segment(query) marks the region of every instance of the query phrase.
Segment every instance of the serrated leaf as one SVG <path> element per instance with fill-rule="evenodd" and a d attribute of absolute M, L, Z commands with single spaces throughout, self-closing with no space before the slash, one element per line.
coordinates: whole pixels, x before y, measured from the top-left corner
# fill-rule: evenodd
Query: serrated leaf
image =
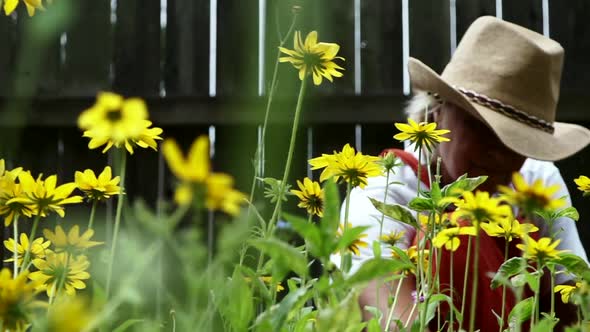
<path fill-rule="evenodd" d="M 372 203 L 378 211 L 382 212 L 385 215 L 393 219 L 412 226 L 412 227 L 419 228 L 418 224 L 411 212 L 401 205 L 395 204 L 390 205 L 388 204 L 384 204 L 372 198 L 369 198 Z"/>
<path fill-rule="evenodd" d="M 559 210 L 556 214 L 556 218 L 566 217 L 575 220 L 573 221 L 578 221 L 579 219 L 579 214 L 576 208 L 575 208 L 571 206 L 564 209 Z"/>
<path fill-rule="evenodd" d="M 400 260 L 395 260 L 376 258 L 365 261 L 357 271 L 350 277 L 346 279 L 346 283 L 352 286 L 353 285 L 366 282 L 398 272 L 402 271 L 402 270 L 411 268 L 412 266 L 407 264 Z"/>
<path fill-rule="evenodd" d="M 516 304 L 510 313 L 508 317 L 508 321 L 512 324 L 512 323 L 517 324 L 521 324 L 530 319 L 532 312 L 534 304 L 534 297 L 529 297 Z"/>
<path fill-rule="evenodd" d="M 278 268 L 276 278 L 282 280 L 291 269 L 300 276 L 303 277 L 307 276 L 308 269 L 307 266 L 307 261 L 302 253 L 295 248 L 284 242 L 273 238 L 265 239 L 252 240 L 251 244 L 271 257 L 274 263 L 274 268 Z"/>
<path fill-rule="evenodd" d="M 514 257 L 509 259 L 502 264 L 497 272 L 494 276 L 491 283 L 490 288 L 494 289 L 506 283 L 510 277 L 519 273 L 525 270 L 527 266 L 526 260 L 521 257 Z"/>

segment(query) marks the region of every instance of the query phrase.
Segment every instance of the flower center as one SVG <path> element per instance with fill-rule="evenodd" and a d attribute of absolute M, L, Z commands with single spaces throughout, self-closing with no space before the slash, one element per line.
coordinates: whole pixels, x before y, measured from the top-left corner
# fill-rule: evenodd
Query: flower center
<path fill-rule="evenodd" d="M 120 121 L 122 117 L 121 111 L 116 109 L 115 110 L 111 110 L 107 111 L 106 116 L 106 118 L 109 122 L 114 123 Z"/>

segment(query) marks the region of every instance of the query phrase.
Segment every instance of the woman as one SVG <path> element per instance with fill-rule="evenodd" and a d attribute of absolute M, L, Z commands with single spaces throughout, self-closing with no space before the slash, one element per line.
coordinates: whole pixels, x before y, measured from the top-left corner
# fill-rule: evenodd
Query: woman
<path fill-rule="evenodd" d="M 509 185 L 513 172 L 520 172 L 528 184 L 540 178 L 546 186 L 557 184 L 561 189 L 554 197 L 566 196 L 566 207 L 571 205 L 567 189 L 559 172 L 552 162 L 572 155 L 590 143 L 590 131 L 580 126 L 554 121 L 563 59 L 563 49 L 558 43 L 535 32 L 492 17 L 483 17 L 476 20 L 466 32 L 448 65 L 440 76 L 416 59 L 409 59 L 409 72 L 416 95 L 408 108 L 410 115 L 416 119 L 424 120 L 424 110 L 428 109 L 429 121 L 435 121 L 440 129 L 450 129 L 450 142 L 442 143 L 434 152 L 431 160 L 441 159 L 442 185 L 450 183 L 466 172 L 469 176 L 488 175 L 488 180 L 477 189 L 495 193 L 498 185 Z M 358 188 L 352 191 L 349 223 L 353 226 L 369 225 L 368 242 L 379 239 L 379 226 L 374 220 L 382 215 L 370 204 L 369 197 L 382 201 L 385 196 L 385 177 L 372 178 L 364 189 Z M 387 202 L 405 205 L 415 196 L 418 179 L 415 169 L 410 166 L 417 158 L 410 146 L 400 158 L 406 163 L 395 171 L 389 182 L 404 182 L 406 186 L 392 185 L 388 187 Z M 564 229 L 557 236 L 562 240 L 558 248 L 570 251 L 588 261 L 573 220 L 561 217 L 554 225 L 554 229 Z M 387 301 L 395 285 L 373 282 L 362 293 L 359 299 L 361 307 L 376 306 L 387 316 L 389 309 Z M 404 322 L 414 320 L 417 313 L 406 310 L 414 301 L 411 293 L 417 288 L 413 281 L 407 279 L 402 284 L 393 317 Z M 399 248 L 408 248 L 415 240 L 415 229 L 387 217 L 383 224 L 383 234 L 404 231 L 404 236 L 398 244 Z M 476 329 L 498 331 L 498 326 L 490 308 L 480 307 L 476 313 Z M 353 258 L 353 270 L 358 268 L 364 261 L 372 256 L 372 250 L 368 248 Z M 541 236 L 553 233 L 546 225 L 539 224 Z M 571 282 L 566 275 L 559 275 L 557 284 Z M 548 287 L 541 292 L 544 297 L 554 296 Z M 478 293 L 484 294 L 489 285 L 479 286 Z M 558 313 L 564 306 L 558 299 Z M 383 255 L 388 256 L 389 252 L 384 246 Z M 482 275 L 497 271 L 480 271 Z M 429 186 L 423 176 L 423 187 Z M 561 316 L 562 323 L 569 317 Z M 486 298 L 477 298 L 485 304 Z M 465 266 L 465 261 L 456 263 Z"/>

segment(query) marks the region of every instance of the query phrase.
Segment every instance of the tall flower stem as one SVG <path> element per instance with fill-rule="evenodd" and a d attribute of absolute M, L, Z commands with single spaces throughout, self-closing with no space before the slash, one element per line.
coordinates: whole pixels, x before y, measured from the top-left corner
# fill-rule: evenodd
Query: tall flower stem
<path fill-rule="evenodd" d="M 23 269 L 20 271 L 24 271 L 28 270 L 30 263 L 29 261 L 33 242 L 41 215 L 41 211 L 39 211 L 37 215 L 35 217 L 29 238 L 29 243 L 21 266 L 26 267 Z"/>
<path fill-rule="evenodd" d="M 14 259 L 13 266 L 13 277 L 15 280 L 18 275 L 18 234 L 18 220 L 19 214 L 17 213 L 13 221 L 13 236 L 14 242 L 13 261 Z M 33 239 L 29 239 L 30 242 Z"/>
<path fill-rule="evenodd" d="M 454 267 L 454 253 L 452 250 L 450 253 L 450 267 L 449 271 L 450 275 L 450 299 L 451 297 L 450 306 L 450 321 L 449 326 L 450 332 L 453 332 L 454 326 L 454 294 L 454 273 L 453 275 Z"/>
<path fill-rule="evenodd" d="M 468 275 L 471 256 L 472 237 L 470 236 L 468 239 L 466 258 L 465 262 L 466 262 L 463 281 L 462 297 L 461 308 L 461 319 L 463 319 L 464 315 L 465 305 L 466 301 L 467 285 L 467 279 Z"/>
<path fill-rule="evenodd" d="M 115 254 L 118 235 L 122 211 L 124 198 L 125 175 L 126 167 L 126 158 L 127 156 L 124 150 L 120 149 L 121 158 L 120 163 L 120 173 L 119 171 L 121 193 L 118 198 L 115 220 L 114 230 L 113 235 L 110 254 L 110 258 L 108 263 L 107 278 L 106 290 L 107 298 L 108 299 L 110 292 L 112 276 L 112 271 Z"/>
<path fill-rule="evenodd" d="M 95 216 L 95 213 L 97 204 L 97 200 L 93 200 L 93 202 L 90 214 L 88 225 L 87 229 L 92 229 Z"/>
<path fill-rule="evenodd" d="M 385 329 L 385 331 L 389 331 L 389 328 L 392 318 L 397 302 L 401 288 L 401 286 L 404 280 L 403 275 L 398 281 L 398 283 L 394 297 L 394 299 L 389 311 L 387 318 Z"/>
<path fill-rule="evenodd" d="M 388 169 L 386 175 L 386 180 L 384 196 L 382 203 L 385 205 L 387 200 L 389 181 L 391 171 L 392 170 Z M 380 241 L 382 237 L 383 233 L 383 224 L 385 215 L 386 214 L 382 213 L 381 216 L 379 223 L 380 226 L 378 240 Z M 379 292 L 381 281 L 377 279 L 376 296 L 376 303 L 381 303 L 379 302 L 380 298 L 380 290 Z"/>
<path fill-rule="evenodd" d="M 274 209 L 273 214 L 269 223 L 270 234 L 271 234 L 277 221 L 282 203 L 282 196 L 284 193 L 290 172 L 295 146 L 297 133 L 302 106 L 306 88 L 307 76 L 301 82 L 293 123 L 292 130 L 286 164 L 284 174 L 280 186 L 280 190 L 279 197 L 276 204 Z"/>
<path fill-rule="evenodd" d="M 277 48 L 277 55 L 275 61 L 270 88 L 265 110 L 265 114 L 260 141 L 255 154 L 255 176 L 253 177 L 249 199 L 249 202 L 253 202 L 257 178 L 260 166 L 263 162 L 263 158 L 264 154 L 266 133 L 271 106 L 277 85 L 278 70 L 279 60 L 281 52 Z M 294 28 L 296 21 L 297 13 L 294 13 L 292 21 L 288 31 L 284 37 L 280 41 L 279 47 L 283 47 Z M 251 206 L 248 207 L 248 215 L 250 214 Z"/>
<path fill-rule="evenodd" d="M 348 219 L 350 204 L 350 194 L 352 187 L 350 183 L 351 182 L 347 182 L 347 185 L 345 201 L 344 222 L 344 228 L 342 232 L 344 234 L 348 227 Z M 341 261 L 340 266 L 344 274 L 345 273 L 349 271 L 344 270 L 344 262 L 346 254 L 346 248 L 343 248 L 340 253 L 341 257 Z"/>
<path fill-rule="evenodd" d="M 475 243 L 475 252 L 473 268 L 472 289 L 471 295 L 470 316 L 469 331 L 472 332 L 474 331 L 475 319 L 476 297 L 477 295 L 478 283 L 478 279 L 476 275 L 478 272 L 479 259 L 480 241 L 480 222 L 476 220 L 475 225 L 475 230 L 476 234 Z"/>
<path fill-rule="evenodd" d="M 505 305 L 502 305 L 501 314 L 501 326 L 500 324 L 499 332 L 503 332 L 503 327 L 505 315 Z M 504 262 L 506 262 L 508 258 L 509 244 L 509 242 L 507 238 L 505 241 L 504 260 Z M 507 303 L 505 302 L 506 294 L 506 285 L 502 285 L 502 302 L 500 303 Z"/>

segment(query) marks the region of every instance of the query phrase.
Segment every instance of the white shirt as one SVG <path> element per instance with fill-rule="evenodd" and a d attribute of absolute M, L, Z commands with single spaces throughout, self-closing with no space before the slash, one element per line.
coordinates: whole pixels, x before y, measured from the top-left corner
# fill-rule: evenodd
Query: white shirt
<path fill-rule="evenodd" d="M 368 196 L 382 203 L 385 196 L 386 176 L 368 178 L 368 183 L 362 190 L 359 186 L 351 191 L 348 223 L 349 227 L 362 226 L 370 226 L 365 233 L 369 236 L 363 239 L 370 245 L 366 248 L 359 248 L 360 255 L 352 255 L 352 265 L 350 273 L 354 273 L 365 261 L 373 257 L 372 242 L 378 240 L 380 230 L 379 221 L 383 216 L 373 205 Z M 566 203 L 563 209 L 572 205 L 568 190 L 558 169 L 552 162 L 526 159 L 520 171 L 524 179 L 529 184 L 540 178 L 545 186 L 559 185 L 560 190 L 556 192 L 554 198 L 566 197 Z M 406 206 L 417 195 L 417 176 L 410 166 L 403 165 L 394 169 L 394 174 L 390 174 L 388 191 L 386 203 Z M 572 219 L 563 217 L 555 221 L 553 232 L 550 232 L 548 225 L 542 221 L 538 225 L 541 237 L 548 236 L 556 231 L 562 229 L 556 237 L 562 240 L 557 248 L 561 250 L 566 250 L 581 257 L 588 263 L 587 256 L 579 236 L 575 223 Z M 382 234 L 389 234 L 393 232 L 405 232 L 403 237 L 396 245 L 404 250 L 412 244 L 416 230 L 411 226 L 385 216 L 383 220 Z M 382 242 L 382 257 L 391 257 L 391 250 Z M 559 284 L 571 278 L 563 274 L 558 274 L 556 280 Z M 340 262 L 340 254 L 336 254 L 331 257 L 332 262 L 339 266 Z M 343 223 L 344 209 L 343 203 L 341 213 L 341 223 Z M 425 184 L 421 184 L 421 188 L 428 188 Z M 409 210 L 415 217 L 417 212 Z M 404 184 L 394 184 L 399 181 Z"/>

